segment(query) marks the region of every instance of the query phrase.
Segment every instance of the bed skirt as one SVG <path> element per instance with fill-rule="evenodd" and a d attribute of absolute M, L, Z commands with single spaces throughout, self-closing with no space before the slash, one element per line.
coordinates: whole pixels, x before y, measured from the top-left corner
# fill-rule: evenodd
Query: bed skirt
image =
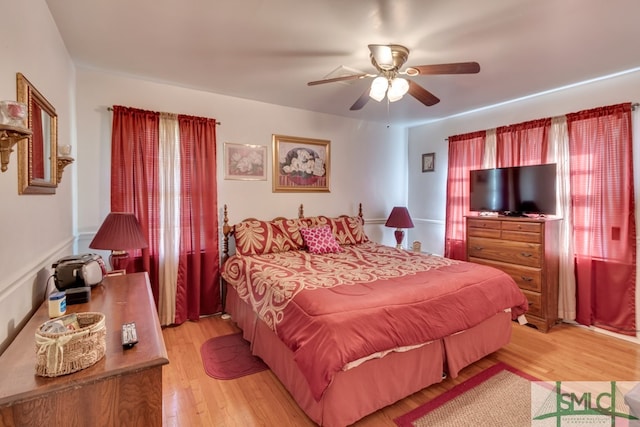
<path fill-rule="evenodd" d="M 456 377 L 462 368 L 497 350 L 509 342 L 511 335 L 511 313 L 502 312 L 478 325 L 465 331 L 430 343 L 407 352 L 392 352 L 382 358 L 369 360 L 354 368 L 337 373 L 319 402 L 314 399 L 308 384 L 293 358 L 293 354 L 266 324 L 257 317 L 251 308 L 240 299 L 233 288 L 229 286 L 226 298 L 226 306 L 233 319 L 243 331 L 244 338 L 250 342 L 253 354 L 258 356 L 269 366 L 304 412 L 317 424 L 332 427 L 346 426 L 378 410 L 442 380 L 442 374 L 446 371 L 450 377 Z"/>

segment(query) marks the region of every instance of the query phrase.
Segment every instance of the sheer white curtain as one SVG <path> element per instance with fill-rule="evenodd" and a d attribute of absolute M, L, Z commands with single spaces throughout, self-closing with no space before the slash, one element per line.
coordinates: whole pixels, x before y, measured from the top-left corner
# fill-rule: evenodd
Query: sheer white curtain
<path fill-rule="evenodd" d="M 570 182 L 570 175 L 569 164 L 570 160 L 568 130 L 566 116 L 552 118 L 549 140 L 549 161 L 557 163 L 557 172 L 556 215 L 562 218 L 560 225 L 559 238 L 559 286 L 558 315 L 562 320 L 576 320 L 576 287 L 574 269 L 573 229 L 571 207 Z"/>
<path fill-rule="evenodd" d="M 494 128 L 486 131 L 486 136 L 484 154 L 482 164 L 482 169 L 490 169 L 496 167 L 497 151 L 497 142 L 496 129 Z"/>
<path fill-rule="evenodd" d="M 174 323 L 176 308 L 176 297 L 179 249 L 180 238 L 179 233 L 179 196 L 175 190 L 180 188 L 180 167 L 179 128 L 177 116 L 172 114 L 162 113 L 159 122 L 159 183 L 160 225 L 158 258 L 159 258 L 159 320 L 162 325 L 168 325 Z"/>

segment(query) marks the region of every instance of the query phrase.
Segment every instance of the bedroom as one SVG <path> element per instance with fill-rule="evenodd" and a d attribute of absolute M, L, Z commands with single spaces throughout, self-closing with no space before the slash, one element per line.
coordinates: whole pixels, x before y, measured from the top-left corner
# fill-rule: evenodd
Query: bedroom
<path fill-rule="evenodd" d="M 77 161 L 65 174 L 55 196 L 21 196 L 17 195 L 16 153 L 12 153 L 8 171 L 0 175 L 0 194 L 3 198 L 0 219 L 3 244 L 0 250 L 0 269 L 4 274 L 0 284 L 0 348 L 4 349 L 25 319 L 43 297 L 39 272 L 60 257 L 75 251 L 86 252 L 88 244 L 109 209 L 108 161 L 110 122 L 106 107 L 116 104 L 211 117 L 221 121 L 217 141 L 268 145 L 273 132 L 332 140 L 332 192 L 325 195 L 271 194 L 271 182 L 220 181 L 218 200 L 230 204 L 234 220 L 257 215 L 267 218 L 285 214 L 294 215 L 300 202 L 310 214 L 355 214 L 359 202 L 363 202 L 369 238 L 388 244 L 393 244 L 392 230 L 384 228 L 384 221 L 393 205 L 407 204 L 416 223 L 407 240 L 422 240 L 424 250 L 441 253 L 444 229 L 444 199 L 442 192 L 446 178 L 446 138 L 451 135 L 622 102 L 640 100 L 640 71 L 495 108 L 407 129 L 385 123 L 350 119 L 206 92 L 102 71 L 74 64 L 50 15 L 45 1 L 3 2 L 3 12 L 16 18 L 4 23 L 0 31 L 4 44 L 0 84 L 1 99 L 13 99 L 15 95 L 15 72 L 26 74 L 50 100 L 54 100 L 59 117 L 59 140 L 70 141 Z M 436 171 L 422 174 L 418 158 L 425 152 L 436 152 Z M 638 66 L 637 59 L 631 55 L 630 64 L 620 71 Z M 339 64 L 326 59 L 326 73 Z M 38 29 L 25 35 L 25 26 Z M 363 49 L 369 41 L 362 40 Z M 260 201 L 257 213 L 255 201 Z"/>

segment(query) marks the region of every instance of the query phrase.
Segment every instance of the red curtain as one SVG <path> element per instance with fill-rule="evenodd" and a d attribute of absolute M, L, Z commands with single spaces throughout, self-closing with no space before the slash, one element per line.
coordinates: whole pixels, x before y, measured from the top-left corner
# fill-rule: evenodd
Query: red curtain
<path fill-rule="evenodd" d="M 585 111 L 567 115 L 570 151 L 570 165 L 577 289 L 577 321 L 586 325 L 593 325 L 624 334 L 635 336 L 635 268 L 636 262 L 633 177 L 631 123 L 631 105 L 627 103 Z"/>
<path fill-rule="evenodd" d="M 549 146 L 548 137 L 552 119 L 548 118 L 507 126 L 496 128 L 496 142 L 497 167 L 502 167 L 534 165 L 547 163 L 548 147 Z"/>
<path fill-rule="evenodd" d="M 482 164 L 486 137 L 485 130 L 468 134 L 449 137 L 446 217 L 445 226 L 445 257 L 461 260 L 466 260 L 466 239 L 465 216 L 470 215 L 469 206 L 469 171 L 476 169 L 480 169 Z"/>
<path fill-rule="evenodd" d="M 176 307 L 175 324 L 183 323 L 186 319 L 197 320 L 201 315 L 212 314 L 221 310 L 221 302 L 219 288 L 219 258 L 218 237 L 215 120 L 181 115 L 178 119 L 180 136 L 181 163 L 180 204 L 180 249 L 176 295 Z M 149 272 L 153 295 L 157 306 L 159 295 L 159 263 L 158 256 L 161 231 L 160 214 L 159 169 L 159 113 L 118 106 L 113 107 L 111 186 L 111 210 L 115 212 L 133 212 L 138 218 L 149 242 L 149 248 L 134 253 L 135 263 L 129 270 L 141 269 Z"/>
<path fill-rule="evenodd" d="M 221 302 L 219 288 L 219 263 L 217 201 L 215 120 L 181 115 L 178 117 L 180 134 L 181 172 L 181 183 L 180 222 L 181 232 L 176 301 L 176 323 L 180 324 L 186 320 L 197 320 L 201 315 L 212 314 L 221 310 Z"/>
<path fill-rule="evenodd" d="M 144 270 L 148 272 L 155 301 L 157 306 L 159 291 L 158 276 L 159 220 L 158 150 L 159 144 L 159 113 L 118 106 L 113 106 L 111 169 L 111 212 L 131 212 L 135 214 L 150 245 L 147 249 L 130 252 L 135 262 L 129 264 L 128 271 Z"/>

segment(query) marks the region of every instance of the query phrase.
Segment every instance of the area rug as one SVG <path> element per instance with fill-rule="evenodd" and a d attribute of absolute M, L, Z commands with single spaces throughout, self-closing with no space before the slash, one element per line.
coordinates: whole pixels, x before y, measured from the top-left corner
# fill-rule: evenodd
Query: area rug
<path fill-rule="evenodd" d="M 251 354 L 249 342 L 243 339 L 241 333 L 226 335 L 212 338 L 206 341 L 201 348 L 201 355 L 205 371 L 210 376 L 217 379 L 226 380 L 234 379 L 262 371 L 268 369 L 268 366 L 259 358 Z"/>
<path fill-rule="evenodd" d="M 436 426 L 440 427 L 468 425 L 483 426 L 508 426 L 515 427 L 531 425 L 531 399 L 530 382 L 538 380 L 502 362 L 489 368 L 460 384 L 429 402 L 394 420 L 399 427 L 409 427 Z"/>

